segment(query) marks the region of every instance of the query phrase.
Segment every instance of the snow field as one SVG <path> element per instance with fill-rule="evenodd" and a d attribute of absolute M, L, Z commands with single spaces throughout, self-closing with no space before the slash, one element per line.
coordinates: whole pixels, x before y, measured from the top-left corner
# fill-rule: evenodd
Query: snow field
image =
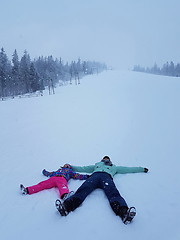
<path fill-rule="evenodd" d="M 82 79 L 80 85 L 67 85 L 55 89 L 55 95 L 49 95 L 46 91 L 43 97 L 8 100 L 0 103 L 0 124 L 1 128 L 0 149 L 0 226 L 2 239 L 8 240 L 13 239 L 48 239 L 56 237 L 63 238 L 67 236 L 70 239 L 76 237 L 90 239 L 138 239 L 155 240 L 159 239 L 168 240 L 180 240 L 179 222 L 180 208 L 179 176 L 180 142 L 180 82 L 179 78 L 160 76 L 124 71 L 108 71 L 97 75 L 88 76 Z M 125 166 L 139 166 L 146 167 L 150 170 L 147 174 L 143 173 L 120 175 L 116 175 L 114 180 L 120 192 L 130 206 L 135 206 L 137 210 L 137 215 L 131 225 L 125 226 L 117 216 L 113 213 L 105 196 L 101 190 L 97 190 L 87 197 L 82 206 L 66 217 L 61 217 L 55 208 L 54 203 L 59 194 L 56 189 L 46 190 L 30 196 L 22 196 L 19 190 L 19 183 L 29 186 L 46 179 L 40 172 L 45 168 L 50 171 L 55 170 L 65 163 L 76 165 L 90 165 L 100 160 L 105 155 L 109 155 L 114 164 Z M 75 191 L 83 181 L 73 179 L 69 181 L 69 189 Z"/>

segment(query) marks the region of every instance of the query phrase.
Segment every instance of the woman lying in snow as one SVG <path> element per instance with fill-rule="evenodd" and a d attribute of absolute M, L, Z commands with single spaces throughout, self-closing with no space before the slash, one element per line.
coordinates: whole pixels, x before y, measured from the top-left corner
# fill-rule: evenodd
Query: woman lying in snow
<path fill-rule="evenodd" d="M 115 214 L 121 217 L 124 224 L 130 223 L 136 214 L 136 210 L 135 207 L 128 208 L 128 206 L 124 198 L 122 197 L 117 189 L 113 180 L 114 175 L 117 174 L 134 173 L 143 172 L 147 173 L 149 169 L 141 167 L 129 167 L 117 166 L 113 164 L 108 156 L 105 156 L 102 160 L 94 165 L 86 166 L 82 167 L 76 166 L 72 166 L 73 171 L 82 172 L 93 173 L 77 190 L 74 195 L 69 197 L 62 203 L 57 198 L 56 202 L 56 206 L 58 210 L 62 216 L 66 216 L 69 212 L 73 211 L 82 204 L 85 199 L 91 192 L 97 188 L 102 189 L 105 193 L 109 201 L 111 207 Z"/>

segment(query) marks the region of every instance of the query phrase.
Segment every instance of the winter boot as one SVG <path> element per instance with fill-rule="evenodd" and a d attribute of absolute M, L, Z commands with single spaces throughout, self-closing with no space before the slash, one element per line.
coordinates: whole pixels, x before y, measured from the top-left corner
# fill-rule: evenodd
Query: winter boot
<path fill-rule="evenodd" d="M 113 210 L 118 217 L 119 215 L 122 220 L 124 224 L 129 224 L 132 220 L 136 214 L 136 210 L 135 207 L 128 208 L 127 206 L 122 206 L 118 203 L 120 202 L 115 201 L 111 203 L 110 204 Z"/>
<path fill-rule="evenodd" d="M 23 185 L 24 184 L 20 184 L 20 189 L 22 193 L 22 194 L 27 195 L 28 193 L 27 187 L 26 189 Z"/>
<path fill-rule="evenodd" d="M 69 212 L 73 211 L 82 203 L 80 199 L 76 197 L 73 196 L 63 202 L 62 201 L 62 200 L 57 199 L 55 203 L 57 210 L 60 212 L 61 216 L 66 216 L 70 213 Z"/>
<path fill-rule="evenodd" d="M 131 223 L 131 222 L 135 216 L 136 215 L 136 211 L 135 207 L 131 207 L 127 209 L 128 208 L 124 208 L 122 207 L 120 216 L 124 224 L 126 224 L 126 225 Z"/>
<path fill-rule="evenodd" d="M 68 213 L 63 205 L 63 204 L 60 199 L 58 199 L 55 201 L 55 205 L 57 209 L 61 215 L 62 216 L 67 216 L 68 214 Z"/>

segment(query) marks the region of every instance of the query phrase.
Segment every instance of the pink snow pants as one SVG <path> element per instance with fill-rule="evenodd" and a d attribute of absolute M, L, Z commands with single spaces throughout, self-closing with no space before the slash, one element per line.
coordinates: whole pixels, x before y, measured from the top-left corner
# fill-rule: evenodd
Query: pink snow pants
<path fill-rule="evenodd" d="M 37 184 L 38 185 L 35 185 L 28 187 L 28 190 L 30 195 L 36 193 L 45 189 L 49 189 L 55 187 L 57 187 L 59 189 L 60 197 L 64 194 L 67 193 L 69 193 L 69 190 L 67 184 L 67 180 L 63 177 L 50 177 L 50 178 Z"/>

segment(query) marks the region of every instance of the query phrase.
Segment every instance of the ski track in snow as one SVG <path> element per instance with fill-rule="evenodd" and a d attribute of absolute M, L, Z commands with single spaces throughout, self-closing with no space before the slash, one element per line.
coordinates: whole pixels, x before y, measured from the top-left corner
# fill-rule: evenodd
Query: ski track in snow
<path fill-rule="evenodd" d="M 118 239 L 175 240 L 180 239 L 179 221 L 180 209 L 179 175 L 180 143 L 180 79 L 174 77 L 157 76 L 125 71 L 107 71 L 98 75 L 88 76 L 82 79 L 80 85 L 67 85 L 55 89 L 55 95 L 49 95 L 46 90 L 43 97 L 8 100 L 0 103 L 0 110 L 1 114 L 0 121 L 1 130 L 0 147 L 0 226 L 1 238 L 5 240 L 16 239 L 34 239 L 67 238 L 106 239 Z M 125 226 L 120 219 L 113 213 L 105 196 L 101 190 L 97 190 L 87 197 L 82 206 L 66 217 L 61 217 L 55 208 L 54 202 L 58 196 L 57 189 L 46 190 L 30 196 L 22 196 L 19 189 L 19 183 L 30 186 L 48 178 L 40 174 L 44 168 L 50 171 L 55 170 L 65 163 L 76 165 L 90 165 L 102 159 L 103 155 L 109 155 L 114 164 L 126 166 L 139 166 L 146 167 L 150 170 L 147 174 L 143 173 L 116 175 L 114 180 L 120 192 L 130 206 L 136 206 L 137 214 L 132 224 Z M 75 190 L 84 182 L 79 180 L 69 180 L 70 191 Z"/>

